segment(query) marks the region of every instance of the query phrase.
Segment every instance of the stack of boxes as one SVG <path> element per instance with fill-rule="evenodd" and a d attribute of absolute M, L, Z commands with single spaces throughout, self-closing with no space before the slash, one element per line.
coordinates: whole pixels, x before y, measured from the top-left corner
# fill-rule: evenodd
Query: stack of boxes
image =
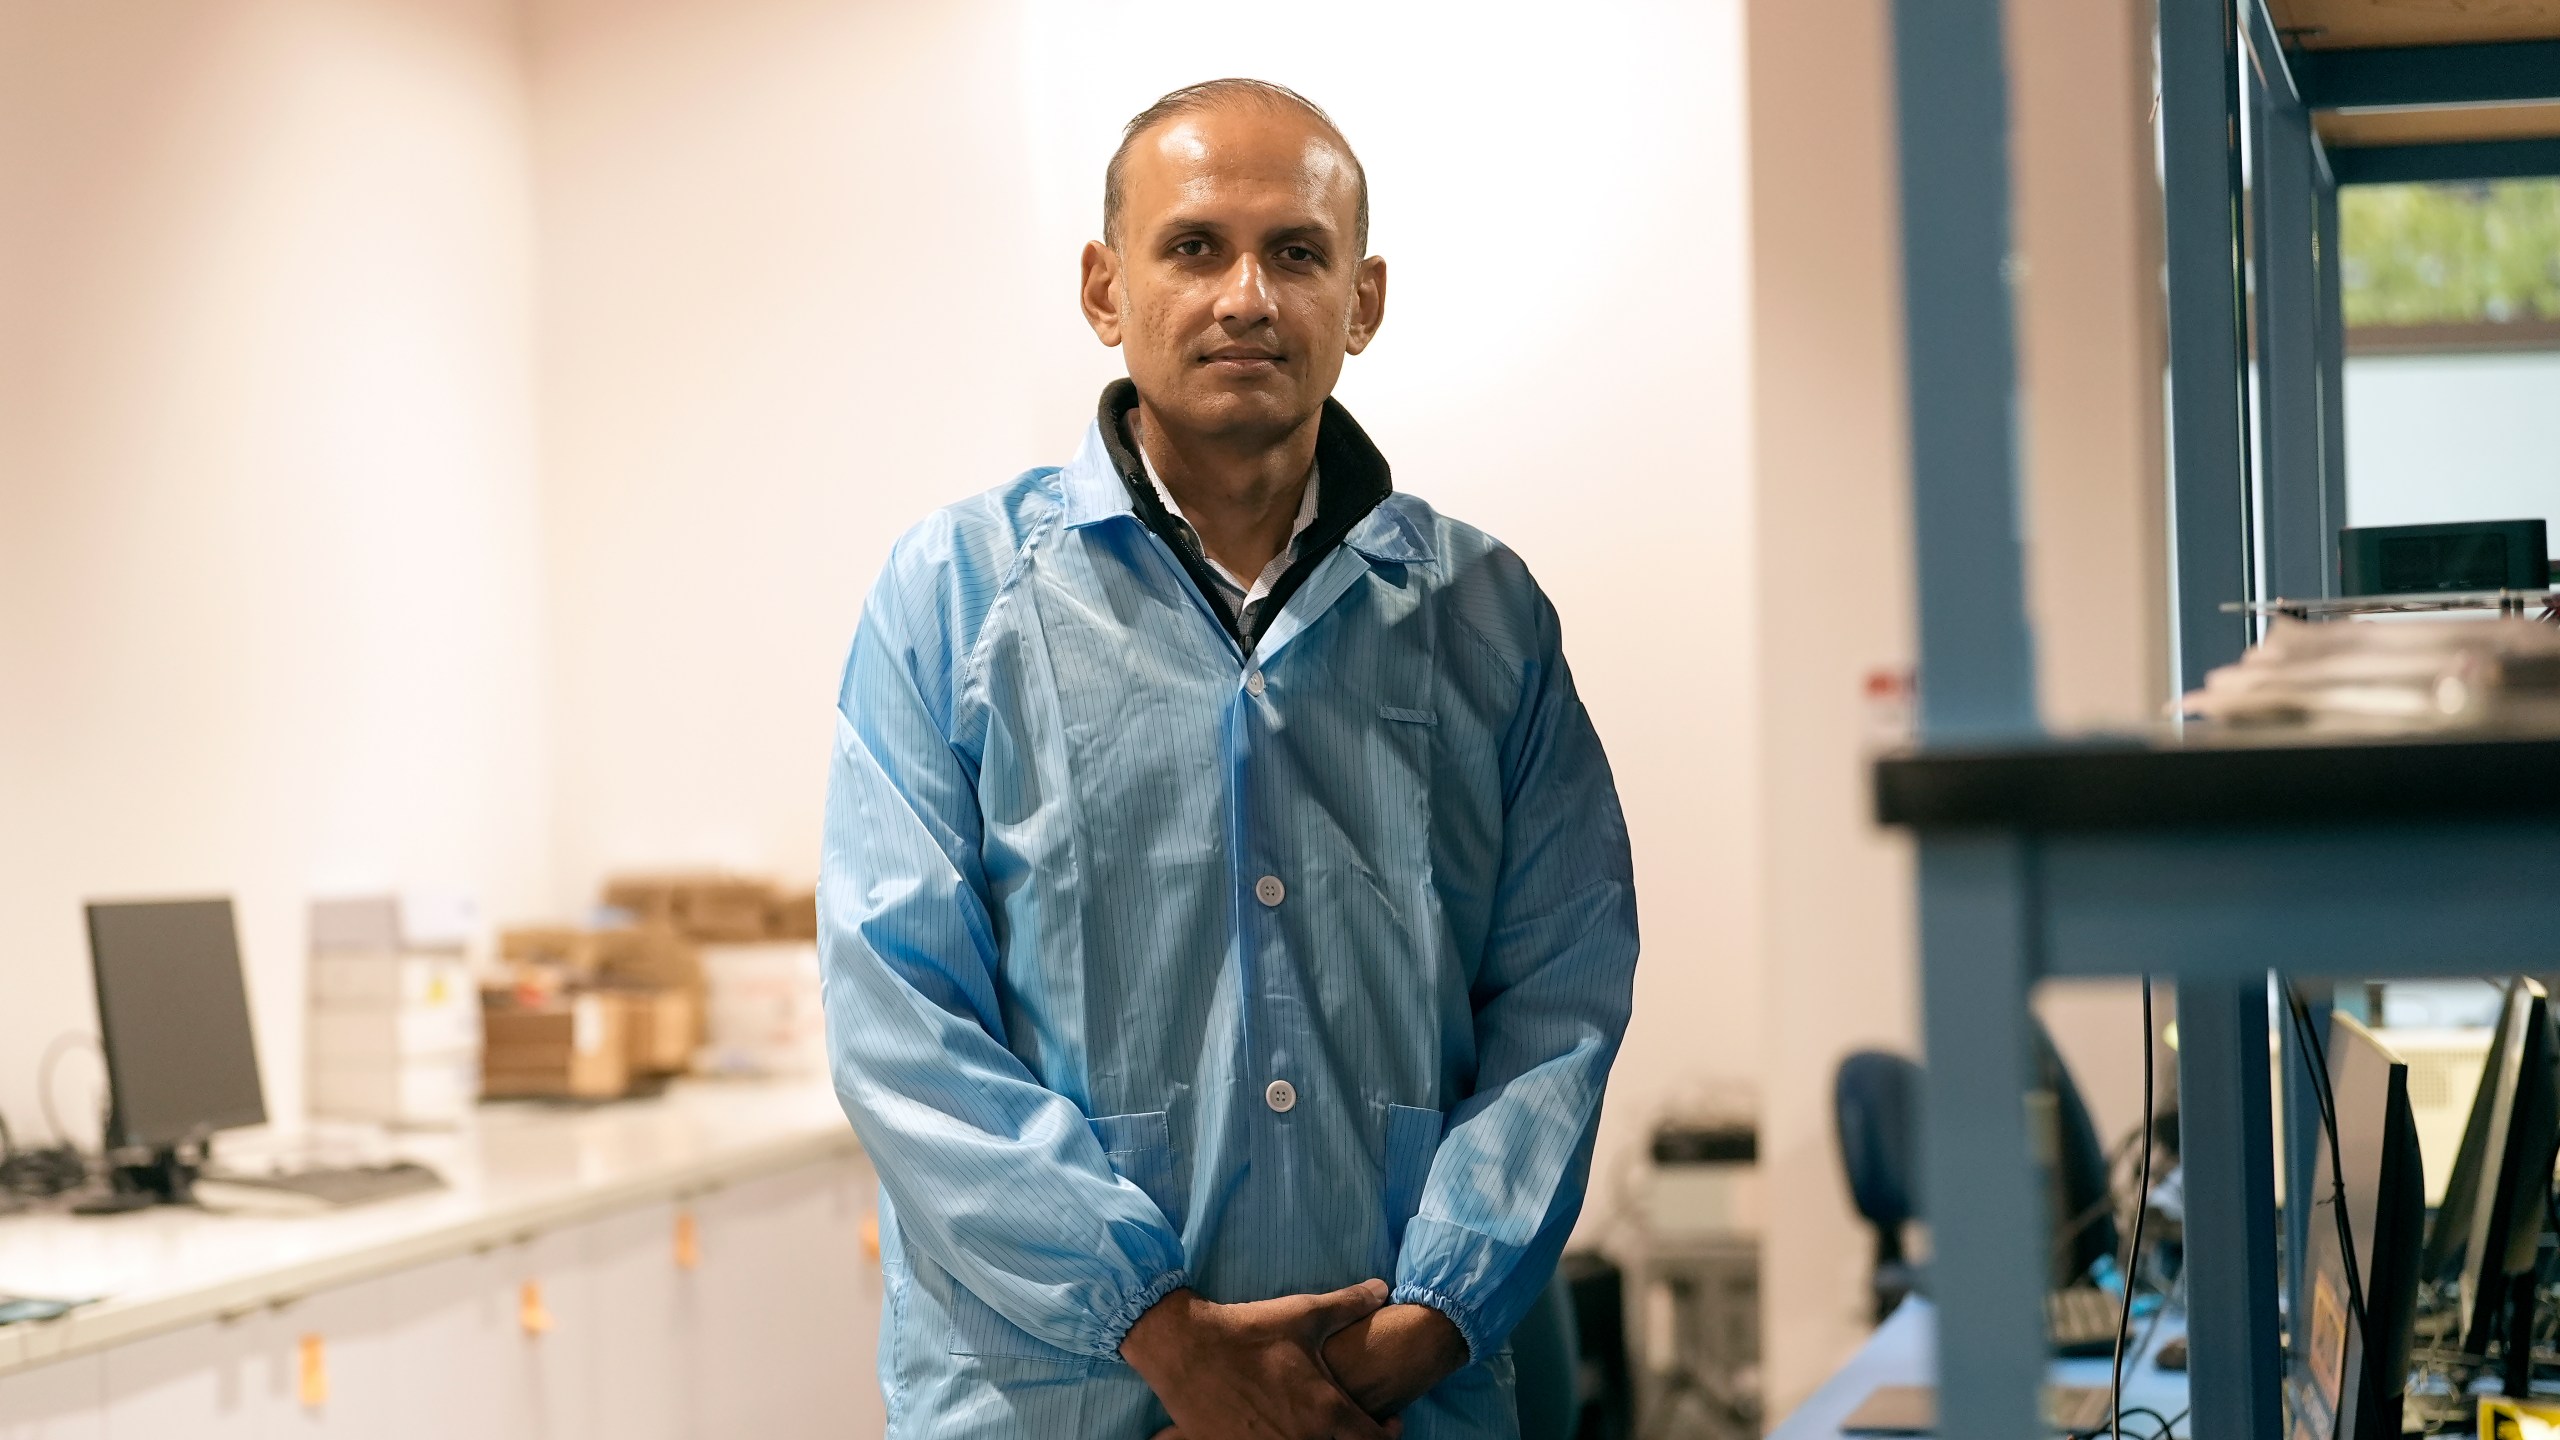
<path fill-rule="evenodd" d="M 704 1021 L 694 1068 L 706 1074 L 784 1077 L 822 1074 L 826 1063 L 816 938 L 816 896 L 811 890 L 783 888 L 772 881 L 716 874 L 619 877 L 606 887 L 606 904 L 637 916 L 644 926 L 660 926 L 698 944 L 698 974 Z"/>
<path fill-rule="evenodd" d="M 604 888 L 604 927 L 520 927 L 500 935 L 500 976 L 481 994 L 487 1040 L 481 1087 L 490 1098 L 604 1099 L 646 1092 L 686 1069 L 729 1075 L 806 1075 L 824 1069 L 824 1048 L 815 945 L 815 895 L 760 879 L 720 873 L 618 876 Z"/>
<path fill-rule="evenodd" d="M 479 1090 L 481 1026 L 469 951 L 478 923 L 474 905 L 462 898 L 405 893 L 316 900 L 310 910 L 309 1106 L 314 1115 L 415 1127 L 451 1127 L 466 1119 Z"/>
<path fill-rule="evenodd" d="M 481 997 L 487 1041 L 483 1072 L 483 1092 L 493 1098 L 606 1099 L 651 1091 L 688 1067 L 700 1025 L 699 963 L 690 944 L 664 927 L 562 928 L 511 929 L 501 936 L 502 983 L 485 989 Z"/>

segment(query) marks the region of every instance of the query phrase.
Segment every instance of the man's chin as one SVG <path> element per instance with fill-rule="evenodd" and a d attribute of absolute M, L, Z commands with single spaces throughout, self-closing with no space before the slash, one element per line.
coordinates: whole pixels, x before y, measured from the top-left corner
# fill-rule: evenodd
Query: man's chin
<path fill-rule="evenodd" d="M 1322 396 L 1307 402 L 1282 376 L 1268 379 L 1185 384 L 1169 396 L 1149 396 L 1150 408 L 1166 422 L 1202 434 L 1237 434 L 1266 433 L 1276 438 L 1294 430 L 1321 407 Z"/>

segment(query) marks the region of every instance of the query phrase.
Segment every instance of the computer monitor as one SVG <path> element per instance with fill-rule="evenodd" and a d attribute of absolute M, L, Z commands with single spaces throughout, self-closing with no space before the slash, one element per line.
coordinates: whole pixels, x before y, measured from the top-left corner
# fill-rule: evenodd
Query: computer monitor
<path fill-rule="evenodd" d="M 2459 1303 L 2457 1347 L 2470 1356 L 2487 1357 L 2493 1344 L 2504 1342 L 2508 1393 L 2521 1395 L 2529 1369 L 2534 1273 L 2560 1138 L 2560 1034 L 2555 1033 L 2547 994 L 2538 981 L 2520 978 L 2510 985 L 2443 1200 L 2427 1235 L 2421 1273 L 2433 1282 L 2455 1281 Z"/>
<path fill-rule="evenodd" d="M 2120 1245 L 2107 1157 L 2088 1110 L 2066 1065 L 2041 1022 L 2031 1027 L 2040 1088 L 2054 1098 L 2052 1162 L 2046 1173 L 2050 1217 L 2054 1230 L 2050 1284 L 2057 1289 L 2085 1280 L 2099 1259 L 2115 1257 Z"/>
<path fill-rule="evenodd" d="M 2351 1017 L 2335 1015 L 2324 1050 L 2337 1134 L 2334 1165 L 2326 1127 L 2316 1140 L 2305 1263 L 2306 1315 L 2299 1325 L 2289 1375 L 2299 1433 L 2325 1440 L 2388 1440 L 2400 1433 L 2425 1220 L 2425 1181 L 2405 1062 Z M 2351 1288 L 2337 1220 L 2341 1180 L 2357 1284 Z"/>
<path fill-rule="evenodd" d="M 188 1178 L 185 1153 L 219 1130 L 263 1123 L 266 1117 L 231 902 L 227 899 L 91 904 L 87 909 L 100 1030 L 111 1090 L 108 1145 L 151 1150 L 152 1162 L 118 1167 L 118 1190 L 147 1199 L 184 1201 Z"/>

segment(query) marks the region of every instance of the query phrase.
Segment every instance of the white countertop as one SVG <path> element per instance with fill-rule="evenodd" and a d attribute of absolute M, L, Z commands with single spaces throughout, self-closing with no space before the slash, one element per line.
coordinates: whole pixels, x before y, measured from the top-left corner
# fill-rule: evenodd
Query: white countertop
<path fill-rule="evenodd" d="M 0 1373 L 210 1319 L 234 1315 L 379 1274 L 517 1239 L 630 1205 L 681 1198 L 755 1176 L 858 1152 L 858 1145 L 824 1079 L 783 1082 L 693 1081 L 677 1085 L 662 1097 L 583 1109 L 515 1104 L 484 1106 L 461 1132 L 400 1135 L 388 1150 L 436 1167 L 450 1188 L 308 1217 L 270 1218 L 163 1207 L 116 1216 L 80 1217 L 50 1210 L 0 1217 L 0 1294 L 104 1298 L 56 1320 L 0 1326 Z"/>

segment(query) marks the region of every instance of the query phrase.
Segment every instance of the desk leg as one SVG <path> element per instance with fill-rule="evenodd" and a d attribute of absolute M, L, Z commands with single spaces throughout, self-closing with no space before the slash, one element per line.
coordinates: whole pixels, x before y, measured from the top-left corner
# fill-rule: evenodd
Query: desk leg
<path fill-rule="evenodd" d="M 2266 990 L 2263 981 L 2223 982 L 2189 978 L 2179 982 L 2181 1153 L 2184 1173 L 2185 1265 L 2190 1343 L 2191 1434 L 2198 1440 L 2266 1440 L 2281 1433 L 2281 1405 L 2276 1293 L 2280 1281 L 2275 1242 Z"/>
<path fill-rule="evenodd" d="M 2027 1238 L 2045 1235 L 2049 1224 L 2029 1145 L 2028 1109 L 2036 1104 L 2027 990 L 2034 977 L 2030 845 L 2011 836 L 1922 838 L 1919 855 L 1923 1001 L 1927 1059 L 1924 1205 L 1932 1237 L 1931 1289 L 1939 1309 L 1937 1335 L 1942 1435 L 2022 1438 L 2042 1434 L 2037 1399 L 2046 1361 L 2042 1301 L 2046 1280 L 2045 1246 Z"/>

